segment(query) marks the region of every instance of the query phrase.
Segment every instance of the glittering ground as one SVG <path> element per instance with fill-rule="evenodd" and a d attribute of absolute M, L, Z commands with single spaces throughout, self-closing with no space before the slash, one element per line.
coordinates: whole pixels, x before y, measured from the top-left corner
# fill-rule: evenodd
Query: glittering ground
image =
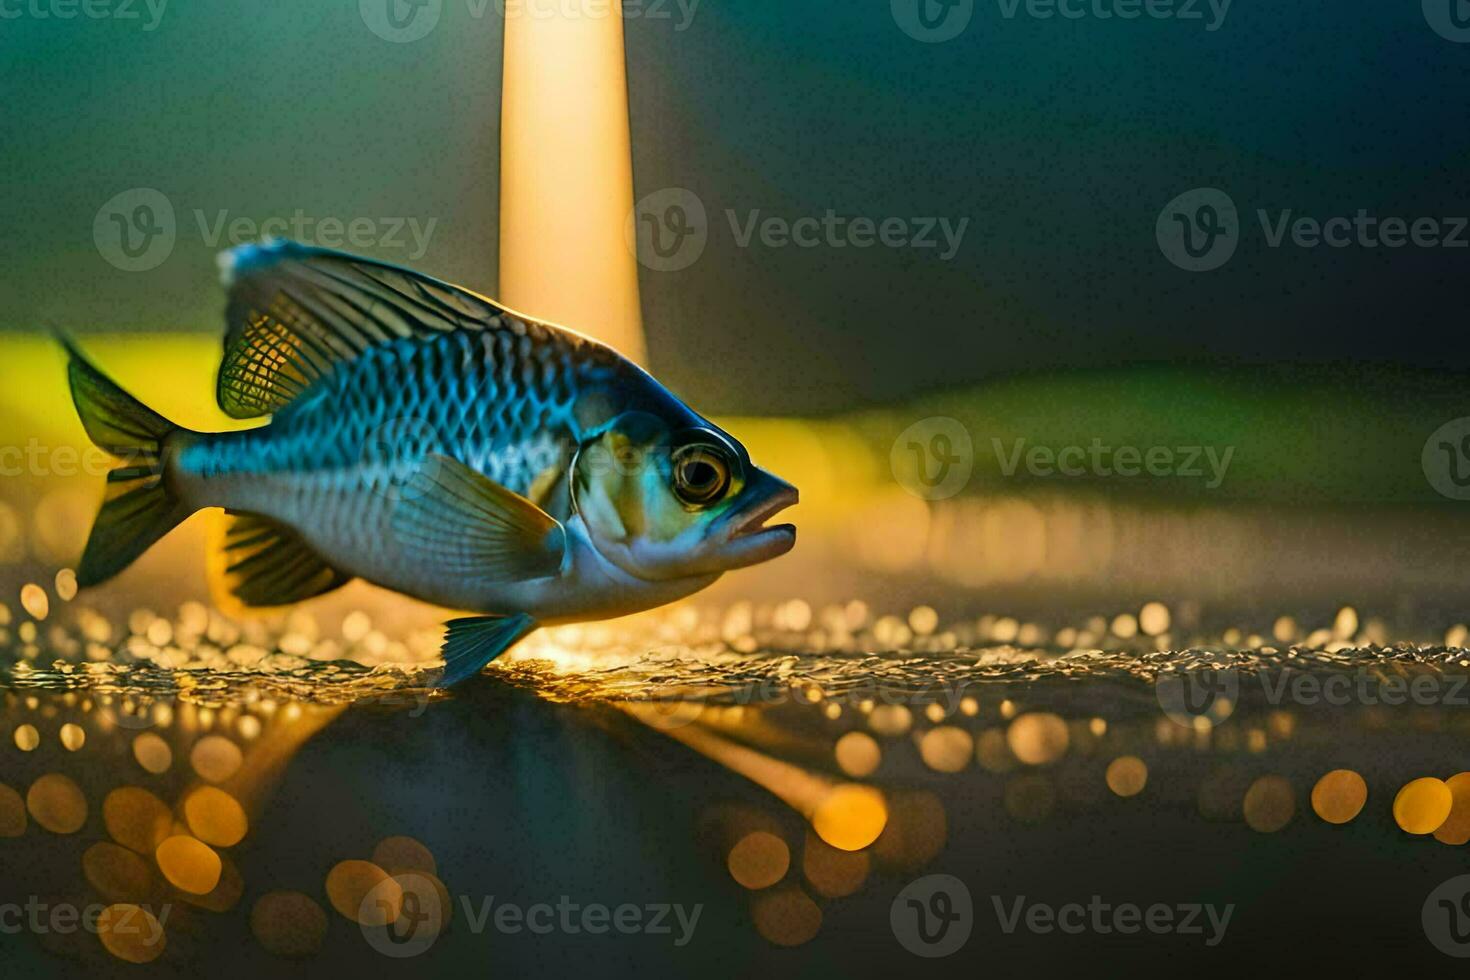
<path fill-rule="evenodd" d="M 1288 873 L 1326 926 L 1360 914 L 1374 923 L 1352 941 L 1399 942 L 1437 958 L 1435 926 L 1419 922 L 1425 894 L 1459 872 L 1449 848 L 1470 841 L 1470 783 L 1461 746 L 1470 727 L 1466 627 L 1389 644 L 1412 630 L 1348 607 L 1324 612 L 1319 622 L 1278 615 L 1226 626 L 1192 604 L 1155 603 L 1061 627 L 998 614 L 948 621 L 927 605 L 891 613 L 857 600 L 814 608 L 804 600 L 678 608 L 620 623 L 543 630 L 464 689 L 435 691 L 434 629 L 388 638 L 359 610 L 326 627 L 309 611 L 238 623 L 194 601 L 166 617 L 141 609 L 115 621 L 78 600 L 65 572 L 48 589 L 32 583 L 0 611 L 4 649 L 0 852 L 7 868 L 0 901 L 95 909 L 95 934 L 38 931 L 27 956 L 73 958 L 104 970 L 124 960 L 179 974 L 389 959 L 409 948 L 447 972 L 493 948 L 509 968 L 550 956 L 569 970 L 586 961 L 591 936 L 562 930 L 554 955 L 530 931 L 490 926 L 473 914 L 480 896 L 703 904 L 708 919 L 686 946 L 623 935 L 642 963 L 709 972 L 709 957 L 734 949 L 749 964 L 794 947 L 862 964 L 911 962 L 890 907 L 908 884 L 937 873 L 957 875 L 974 894 L 974 945 L 995 963 L 1043 965 L 1110 948 L 1118 933 L 1008 932 L 990 903 L 1038 893 L 1053 902 L 1218 903 L 1237 910 L 1223 940 L 1160 932 L 1133 955 L 1145 974 L 1182 953 L 1240 958 L 1271 929 L 1276 875 Z M 674 862 L 646 856 L 650 839 Z M 1338 906 L 1352 895 L 1374 910 Z"/>

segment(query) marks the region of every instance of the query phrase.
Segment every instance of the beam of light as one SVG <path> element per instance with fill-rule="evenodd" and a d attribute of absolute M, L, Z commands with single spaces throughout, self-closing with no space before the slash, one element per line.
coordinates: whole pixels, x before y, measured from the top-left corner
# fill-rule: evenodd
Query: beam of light
<path fill-rule="evenodd" d="M 513 309 L 579 330 L 606 342 L 637 362 L 645 359 L 636 260 L 625 243 L 625 225 L 633 208 L 631 155 L 621 5 L 541 0 L 523 0 L 506 6 L 501 121 L 499 299 Z"/>
<path fill-rule="evenodd" d="M 876 841 L 887 823 L 887 808 L 882 794 L 874 788 L 859 784 L 838 782 L 769 756 L 709 731 L 697 724 L 671 724 L 664 713 L 649 704 L 638 702 L 623 702 L 618 705 L 626 712 L 710 759 L 743 776 L 770 792 L 808 820 L 821 838 L 829 844 L 843 850 L 860 850 Z"/>

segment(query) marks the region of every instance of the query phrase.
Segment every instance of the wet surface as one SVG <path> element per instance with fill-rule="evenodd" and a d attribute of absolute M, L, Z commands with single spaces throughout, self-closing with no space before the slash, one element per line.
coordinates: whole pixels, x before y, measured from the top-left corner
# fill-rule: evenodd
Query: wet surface
<path fill-rule="evenodd" d="M 137 960 L 166 975 L 302 973 L 332 966 L 452 974 L 474 966 L 526 975 L 596 968 L 606 975 L 729 975 L 836 963 L 854 976 L 914 968 L 968 930 L 948 961 L 1000 969 L 1043 969 L 1095 955 L 1151 976 L 1189 962 L 1245 969 L 1271 949 L 1278 967 L 1391 955 L 1406 964 L 1442 965 L 1459 945 L 1458 893 L 1432 901 L 1430 892 L 1461 873 L 1470 809 L 1464 756 L 1470 665 L 1463 626 L 1400 625 L 1351 608 L 1250 621 L 1157 603 L 1060 627 L 995 615 L 948 621 L 927 606 L 889 614 L 857 601 L 814 608 L 802 600 L 674 610 L 625 623 L 543 631 L 462 689 L 434 691 L 432 661 L 371 667 L 338 659 L 380 642 L 361 612 L 327 629 L 307 613 L 241 625 L 194 603 L 165 618 L 141 611 L 114 621 L 50 589 L 43 620 L 34 590 L 7 614 L 0 780 L 0 900 L 40 916 L 2 939 L 21 975 L 52 975 L 67 962 L 107 973 Z M 58 908 L 92 909 L 98 924 L 65 931 L 49 917 Z M 397 640 L 407 652 L 431 648 L 431 632 Z M 1281 943 L 1282 924 L 1319 945 Z"/>

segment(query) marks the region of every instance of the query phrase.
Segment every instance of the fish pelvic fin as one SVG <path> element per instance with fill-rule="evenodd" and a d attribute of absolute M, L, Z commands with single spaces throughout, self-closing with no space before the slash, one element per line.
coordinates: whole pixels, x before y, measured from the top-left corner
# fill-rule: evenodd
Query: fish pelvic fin
<path fill-rule="evenodd" d="M 442 674 L 436 682 L 437 687 L 450 687 L 478 674 L 485 666 L 535 629 L 538 625 L 534 618 L 524 612 L 503 616 L 480 616 L 455 619 L 446 623 L 446 632 L 442 653 L 445 663 Z"/>
<path fill-rule="evenodd" d="M 70 339 L 56 334 L 67 353 L 70 392 L 82 424 L 93 443 L 119 459 L 119 464 L 108 473 L 105 497 L 87 541 L 77 571 L 78 586 L 85 587 L 98 584 L 114 577 L 195 510 L 171 489 L 166 472 L 166 445 L 173 434 L 187 432 L 135 399 L 90 363 Z"/>
<path fill-rule="evenodd" d="M 297 531 L 271 519 L 251 513 L 227 511 L 221 534 L 218 521 L 211 531 L 211 549 L 207 564 L 212 596 L 220 607 L 239 614 L 252 607 L 276 607 L 294 604 L 332 591 L 350 582 L 353 576 L 334 567 L 312 549 Z"/>

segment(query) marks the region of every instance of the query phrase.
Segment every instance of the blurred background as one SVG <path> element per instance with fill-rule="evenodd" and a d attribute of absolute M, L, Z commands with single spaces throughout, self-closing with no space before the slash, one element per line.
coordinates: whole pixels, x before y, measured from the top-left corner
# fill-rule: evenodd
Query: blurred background
<path fill-rule="evenodd" d="M 224 307 L 215 254 L 272 233 L 405 265 L 493 296 L 508 295 L 502 136 L 504 4 L 483 0 L 69 4 L 63 0 L 0 1 L 0 602 L 0 899 L 173 907 L 166 945 L 0 935 L 18 976 L 127 969 L 143 961 L 165 976 L 290 970 L 598 970 L 619 976 L 831 969 L 862 977 L 915 967 L 889 912 L 916 874 L 956 874 L 987 910 L 990 894 L 1235 903 L 1241 912 L 1212 966 L 1308 968 L 1395 951 L 1442 967 L 1440 941 L 1417 916 L 1470 834 L 1470 774 L 1459 773 L 1465 725 L 1449 698 L 1392 709 L 1360 692 L 1344 705 L 1265 697 L 1255 687 L 1182 721 L 1155 689 L 1161 672 L 1230 669 L 1457 685 L 1465 661 L 1470 481 L 1470 336 L 1464 334 L 1470 39 L 1459 0 L 1366 5 L 1094 2 L 624 0 L 631 173 L 625 262 L 637 276 L 601 316 L 575 273 L 564 284 L 591 311 L 568 325 L 639 348 L 656 376 L 802 490 L 795 552 L 645 618 L 540 632 L 452 698 L 426 691 L 414 666 L 435 659 L 444 612 L 358 583 L 298 608 L 238 619 L 212 606 L 203 571 L 212 515 L 193 518 L 107 587 L 78 594 L 74 569 L 109 465 L 86 445 L 47 326 L 65 329 L 122 385 L 182 425 L 235 426 L 213 406 Z M 688 950 L 650 937 L 482 936 L 458 912 L 425 958 L 395 959 L 360 904 L 386 882 L 428 897 L 702 902 L 707 924 Z M 1183 938 L 1011 936 L 983 915 L 963 962 L 1031 972 L 1124 955 L 1133 973 L 1172 973 L 1199 948 Z M 541 62 L 521 82 L 576 76 L 580 65 Z"/>

